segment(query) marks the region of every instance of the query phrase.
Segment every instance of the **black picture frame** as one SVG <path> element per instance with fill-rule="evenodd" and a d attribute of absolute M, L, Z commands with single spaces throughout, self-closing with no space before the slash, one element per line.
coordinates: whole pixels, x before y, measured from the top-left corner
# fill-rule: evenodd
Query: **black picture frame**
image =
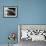
<path fill-rule="evenodd" d="M 3 17 L 6 18 L 14 18 L 18 16 L 18 10 L 17 6 L 3 6 Z"/>

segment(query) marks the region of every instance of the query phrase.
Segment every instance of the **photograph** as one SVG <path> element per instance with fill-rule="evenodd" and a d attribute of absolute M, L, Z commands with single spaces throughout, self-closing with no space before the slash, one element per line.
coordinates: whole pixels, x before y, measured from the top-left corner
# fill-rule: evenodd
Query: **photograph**
<path fill-rule="evenodd" d="M 23 25 L 20 24 L 18 28 L 18 29 L 20 32 L 20 42 L 21 40 L 25 40 L 28 41 L 26 40 L 37 41 L 46 41 L 46 25 L 35 25 L 27 24 L 29 25 L 25 24 L 26 25 L 22 24 Z M 19 28 L 20 28 L 20 29 L 19 30 Z M 18 33 L 19 33 L 19 32 L 18 31 Z"/>
<path fill-rule="evenodd" d="M 16 17 L 17 15 L 17 7 L 13 6 L 4 6 L 4 17 Z"/>

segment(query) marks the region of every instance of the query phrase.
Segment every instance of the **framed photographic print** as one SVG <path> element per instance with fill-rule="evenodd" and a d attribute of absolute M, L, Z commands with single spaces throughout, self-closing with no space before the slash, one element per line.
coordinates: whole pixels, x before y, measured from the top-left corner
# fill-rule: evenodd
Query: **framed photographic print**
<path fill-rule="evenodd" d="M 26 40 L 37 41 L 46 41 L 46 24 L 19 24 L 18 27 L 18 42 L 21 42 L 23 39 L 23 41 L 25 40 L 28 41 Z"/>
<path fill-rule="evenodd" d="M 4 13 L 4 17 L 16 17 L 17 15 L 17 7 L 15 6 L 4 6 L 3 10 L 4 9 L 3 15 Z"/>

